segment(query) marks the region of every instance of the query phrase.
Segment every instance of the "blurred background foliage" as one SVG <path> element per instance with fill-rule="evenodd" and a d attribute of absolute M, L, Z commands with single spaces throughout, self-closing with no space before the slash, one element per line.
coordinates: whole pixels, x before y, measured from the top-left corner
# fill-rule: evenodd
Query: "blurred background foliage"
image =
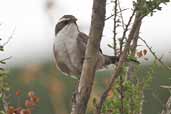
<path fill-rule="evenodd" d="M 70 112 L 71 106 L 72 93 L 77 82 L 78 81 L 69 77 L 65 76 L 58 71 L 57 70 L 54 64 L 55 63 L 45 63 L 43 64 L 33 64 L 27 65 L 24 67 L 18 67 L 10 69 L 9 74 L 9 80 L 8 80 L 11 90 L 10 95 L 11 93 L 10 102 L 11 104 L 15 106 L 18 104 L 18 99 L 15 95 L 16 90 L 17 91 L 21 91 L 21 97 L 20 102 L 25 99 L 27 92 L 28 91 L 32 90 L 36 92 L 37 96 L 41 97 L 40 98 L 40 101 L 37 107 L 34 111 L 35 114 L 66 114 Z M 157 68 L 153 70 L 155 71 L 153 77 L 152 82 L 150 85 L 145 91 L 144 108 L 143 112 L 146 114 L 159 114 L 165 103 L 170 94 L 168 90 L 166 89 L 160 88 L 161 85 L 166 85 L 170 84 L 171 80 L 169 79 L 170 77 L 171 72 L 161 67 L 157 67 Z M 94 90 L 92 94 L 91 93 L 92 99 L 94 97 L 98 98 L 98 97 L 105 88 L 108 83 L 109 80 L 111 75 L 111 71 L 102 71 L 96 73 L 96 79 L 94 83 Z M 143 72 L 145 73 L 149 68 L 149 66 L 142 66 L 140 76 L 143 76 Z M 91 114 L 94 108 L 93 103 L 91 98 L 91 100 L 89 106 L 89 111 Z"/>

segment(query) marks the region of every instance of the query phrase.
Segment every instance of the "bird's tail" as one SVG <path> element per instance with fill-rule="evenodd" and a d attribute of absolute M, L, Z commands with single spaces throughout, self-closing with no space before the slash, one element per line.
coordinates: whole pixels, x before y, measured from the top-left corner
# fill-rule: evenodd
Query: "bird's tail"
<path fill-rule="evenodd" d="M 119 56 L 112 56 L 104 55 L 105 59 L 105 65 L 114 64 L 118 62 L 119 60 Z M 141 63 L 137 60 L 133 58 L 128 57 L 126 61 L 129 62 L 133 62 L 138 64 Z"/>
<path fill-rule="evenodd" d="M 112 56 L 104 55 L 105 61 L 105 65 L 114 64 L 118 62 L 119 61 L 119 57 L 117 56 Z"/>

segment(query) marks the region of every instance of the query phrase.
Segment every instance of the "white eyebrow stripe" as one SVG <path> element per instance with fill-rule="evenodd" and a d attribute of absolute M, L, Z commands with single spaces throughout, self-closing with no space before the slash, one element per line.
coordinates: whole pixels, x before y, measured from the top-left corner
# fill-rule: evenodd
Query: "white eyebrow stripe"
<path fill-rule="evenodd" d="M 58 23 L 62 22 L 63 21 L 67 21 L 71 19 L 69 18 L 61 18 L 63 19 L 59 19 Z"/>

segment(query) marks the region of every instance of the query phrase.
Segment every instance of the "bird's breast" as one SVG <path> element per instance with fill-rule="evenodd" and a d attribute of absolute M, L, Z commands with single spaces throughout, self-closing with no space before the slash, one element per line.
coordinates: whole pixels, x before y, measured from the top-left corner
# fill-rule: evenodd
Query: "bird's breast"
<path fill-rule="evenodd" d="M 67 25 L 60 31 L 59 32 L 56 36 L 54 45 L 55 45 L 56 48 L 63 48 L 63 46 L 64 46 L 70 49 L 71 50 L 76 45 L 77 37 L 79 33 L 79 30 L 78 32 L 77 28 L 75 24 L 71 24 Z"/>
<path fill-rule="evenodd" d="M 67 66 L 70 70 L 75 71 L 81 68 L 79 56 L 80 57 L 79 53 L 80 54 L 78 50 L 77 39 L 79 32 L 76 25 L 72 24 L 69 25 L 65 27 L 60 31 L 56 35 L 54 43 L 54 50 L 57 54 L 56 57 L 56 61 L 59 62 L 60 62 L 67 65 Z"/>

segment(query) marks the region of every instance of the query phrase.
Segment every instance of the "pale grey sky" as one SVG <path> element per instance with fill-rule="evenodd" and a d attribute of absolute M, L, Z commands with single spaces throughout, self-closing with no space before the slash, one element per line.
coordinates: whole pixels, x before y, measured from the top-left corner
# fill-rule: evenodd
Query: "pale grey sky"
<path fill-rule="evenodd" d="M 10 61 L 12 63 L 24 63 L 24 62 L 28 63 L 41 62 L 42 59 L 49 58 L 51 61 L 53 58 L 52 51 L 52 47 L 54 35 L 54 26 L 56 22 L 62 15 L 67 14 L 71 14 L 75 15 L 78 19 L 78 25 L 82 25 L 81 30 L 84 32 L 88 33 L 90 24 L 91 14 L 92 0 L 58 0 L 55 11 L 56 14 L 53 17 L 53 23 L 50 18 L 47 14 L 45 6 L 45 0 L 0 0 L 0 37 L 2 37 L 4 42 L 6 41 L 11 34 L 15 27 L 15 31 L 11 40 L 7 46 L 6 44 L 6 51 L 5 56 L 14 56 Z M 168 4 L 168 6 L 164 6 L 162 11 L 155 13 L 153 17 L 148 17 L 144 19 L 143 24 L 141 31 L 141 36 L 155 49 L 157 53 L 161 54 L 165 54 L 165 56 L 171 55 L 167 52 L 171 51 L 171 4 Z M 101 46 L 105 54 L 112 54 L 113 51 L 107 47 L 107 44 L 110 43 L 112 35 L 112 20 L 106 21 L 106 26 Z M 132 0 L 127 0 L 127 2 L 123 1 L 123 6 L 128 7 Z M 107 15 L 111 15 L 111 8 L 110 4 L 108 9 Z M 129 18 L 129 12 L 125 12 L 126 16 L 125 18 Z"/>

